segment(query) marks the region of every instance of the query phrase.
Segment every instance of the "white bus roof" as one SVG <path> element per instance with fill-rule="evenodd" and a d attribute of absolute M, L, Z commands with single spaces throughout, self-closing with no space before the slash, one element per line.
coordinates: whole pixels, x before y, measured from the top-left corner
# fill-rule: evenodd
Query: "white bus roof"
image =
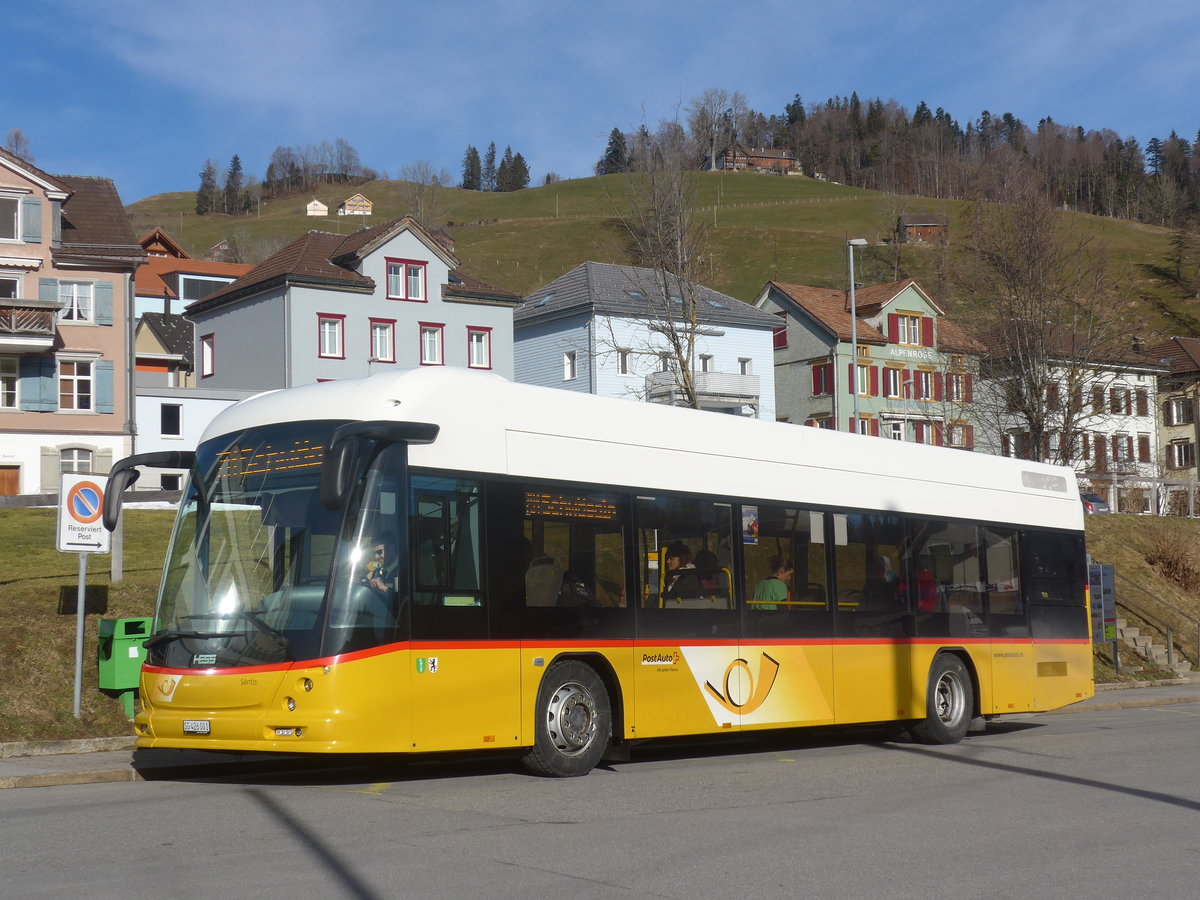
<path fill-rule="evenodd" d="M 388 372 L 363 379 L 329 382 L 261 394 L 235 404 L 214 419 L 202 440 L 254 426 L 304 420 L 389 420 L 437 423 L 441 429 L 435 442 L 409 448 L 413 466 L 635 488 L 642 492 L 671 491 L 1082 530 L 1083 518 L 1074 472 L 1065 467 L 819 429 L 513 383 L 495 374 L 447 367 Z"/>

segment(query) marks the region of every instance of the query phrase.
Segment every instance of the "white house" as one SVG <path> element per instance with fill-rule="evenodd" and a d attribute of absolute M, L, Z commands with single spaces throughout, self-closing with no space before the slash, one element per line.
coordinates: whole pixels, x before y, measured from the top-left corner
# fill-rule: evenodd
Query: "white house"
<path fill-rule="evenodd" d="M 698 285 L 664 296 L 654 270 L 587 261 L 529 295 L 513 315 L 517 381 L 620 398 L 679 404 L 680 396 L 675 368 L 663 330 L 668 318 L 682 331 L 695 331 L 694 373 L 697 399 L 702 409 L 775 420 L 772 333 L 779 323 L 775 317 L 731 297 Z M 684 296 L 696 298 L 696 325 L 683 324 Z"/>

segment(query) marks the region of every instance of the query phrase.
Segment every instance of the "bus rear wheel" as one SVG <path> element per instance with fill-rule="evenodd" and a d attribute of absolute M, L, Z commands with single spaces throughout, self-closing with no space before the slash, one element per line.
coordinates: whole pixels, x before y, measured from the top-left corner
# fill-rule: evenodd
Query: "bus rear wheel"
<path fill-rule="evenodd" d="M 949 653 L 942 653 L 935 658 L 930 670 L 927 693 L 926 718 L 911 727 L 910 732 L 915 739 L 925 744 L 950 744 L 959 742 L 965 736 L 973 716 L 973 687 L 971 678 L 965 666 L 957 656 Z"/>
<path fill-rule="evenodd" d="M 556 777 L 571 777 L 585 775 L 600 761 L 610 742 L 612 721 L 610 700 L 603 682 L 593 668 L 574 659 L 553 664 L 543 677 L 536 703 L 535 744 L 523 760 L 525 767 L 535 774 Z"/>

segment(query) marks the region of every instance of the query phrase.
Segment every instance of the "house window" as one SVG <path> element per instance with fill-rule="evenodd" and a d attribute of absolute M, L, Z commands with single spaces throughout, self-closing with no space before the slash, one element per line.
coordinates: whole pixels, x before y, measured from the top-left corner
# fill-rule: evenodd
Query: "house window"
<path fill-rule="evenodd" d="M 387 259 L 387 299 L 406 300 L 424 302 L 426 298 L 426 263 L 417 261 Z"/>
<path fill-rule="evenodd" d="M 185 305 L 206 298 L 230 283 L 230 279 L 215 279 L 186 275 L 180 275 L 179 294 Z"/>
<path fill-rule="evenodd" d="M 68 448 L 60 451 L 60 474 L 76 473 L 81 474 L 92 474 L 93 468 L 93 454 L 91 450 L 82 448 Z"/>
<path fill-rule="evenodd" d="M 212 376 L 215 372 L 215 334 L 210 333 L 201 337 L 200 342 L 200 371 L 201 377 L 205 377 Z"/>
<path fill-rule="evenodd" d="M 700 364 L 700 372 L 707 373 L 714 371 L 713 355 L 705 354 L 700 356 L 699 360 Z"/>
<path fill-rule="evenodd" d="M 897 343 L 911 345 L 921 345 L 921 317 L 901 314 L 897 316 Z"/>
<path fill-rule="evenodd" d="M 620 349 L 617 352 L 617 372 L 621 375 L 630 375 L 630 350 Z"/>
<path fill-rule="evenodd" d="M 884 397 L 894 399 L 901 397 L 900 383 L 901 383 L 900 369 L 892 368 L 884 368 L 883 373 L 883 379 Z"/>
<path fill-rule="evenodd" d="M 857 430 L 859 434 L 869 436 L 871 433 L 871 420 L 860 417 L 857 424 Z"/>
<path fill-rule="evenodd" d="M 813 396 L 822 396 L 832 394 L 834 390 L 833 379 L 833 365 L 827 363 L 814 365 L 812 369 Z"/>
<path fill-rule="evenodd" d="M 749 375 L 753 374 L 753 366 L 751 358 L 739 358 L 739 374 L 744 375 Z"/>
<path fill-rule="evenodd" d="M 370 361 L 390 363 L 395 362 L 395 320 L 372 319 L 370 321 Z"/>
<path fill-rule="evenodd" d="M 491 368 L 491 348 L 490 343 L 491 329 L 487 328 L 468 327 L 468 367 L 473 368 Z"/>
<path fill-rule="evenodd" d="M 577 351 L 571 350 L 565 352 L 563 356 L 563 380 L 568 381 L 576 379 L 577 375 Z"/>
<path fill-rule="evenodd" d="M 787 348 L 788 344 L 787 323 L 787 315 L 786 311 L 779 311 L 774 314 L 781 319 L 781 324 L 773 330 L 773 345 L 774 349 L 782 349 Z"/>
<path fill-rule="evenodd" d="M 1128 434 L 1118 434 L 1112 435 L 1111 446 L 1111 458 L 1114 462 L 1123 461 L 1132 461 L 1133 457 L 1133 436 Z"/>
<path fill-rule="evenodd" d="M 344 359 L 344 345 L 343 341 L 344 327 L 344 315 L 318 314 L 319 348 L 319 357 L 324 358 L 333 358 Z"/>
<path fill-rule="evenodd" d="M 888 438 L 899 441 L 905 440 L 905 426 L 903 421 L 895 421 L 888 424 L 886 435 Z"/>
<path fill-rule="evenodd" d="M 1194 420 L 1193 407 L 1189 398 L 1185 397 L 1170 398 L 1165 405 L 1166 417 L 1166 424 L 1171 426 L 1188 424 L 1192 424 Z"/>
<path fill-rule="evenodd" d="M 16 299 L 19 295 L 19 288 L 20 280 L 13 278 L 0 277 L 0 299 Z"/>
<path fill-rule="evenodd" d="M 0 241 L 18 241 L 21 235 L 20 224 L 20 199 L 12 197 L 0 197 Z"/>
<path fill-rule="evenodd" d="M 443 365 L 443 347 L 444 325 L 433 323 L 420 323 L 420 361 L 422 365 Z"/>
<path fill-rule="evenodd" d="M 951 373 L 947 375 L 946 383 L 947 391 L 947 399 L 952 402 L 962 402 L 964 398 L 964 374 Z"/>
<path fill-rule="evenodd" d="M 91 361 L 67 360 L 59 360 L 59 409 L 84 411 L 93 409 L 93 388 L 92 365 Z"/>
<path fill-rule="evenodd" d="M 1132 414 L 1132 403 L 1131 392 L 1126 388 L 1114 388 L 1109 390 L 1110 410 L 1111 413 L 1128 415 Z"/>
<path fill-rule="evenodd" d="M 863 365 L 858 365 L 856 373 L 856 383 L 857 393 L 861 396 L 870 396 L 870 377 L 869 366 Z"/>
<path fill-rule="evenodd" d="M 671 354 L 663 353 L 658 356 L 658 371 L 665 373 L 671 371 Z"/>
<path fill-rule="evenodd" d="M 921 444 L 933 444 L 933 428 L 931 423 L 927 422 L 916 422 L 914 425 L 914 442 Z"/>
<path fill-rule="evenodd" d="M 19 405 L 19 359 L 15 357 L 0 357 L 0 409 L 16 409 Z"/>
<path fill-rule="evenodd" d="M 182 437 L 182 406 L 178 404 L 164 404 L 160 404 L 160 432 L 162 437 Z"/>
<path fill-rule="evenodd" d="M 61 281 L 59 285 L 59 300 L 62 305 L 59 315 L 59 321 L 88 322 L 93 321 L 93 284 L 89 282 L 77 282 Z"/>
<path fill-rule="evenodd" d="M 925 371 L 919 371 L 915 372 L 914 389 L 915 399 L 922 400 L 929 400 L 933 399 L 932 388 L 932 373 Z"/>
<path fill-rule="evenodd" d="M 1196 466 L 1196 445 L 1191 442 L 1176 442 L 1167 445 L 1166 452 L 1167 467 L 1172 469 L 1189 468 Z"/>

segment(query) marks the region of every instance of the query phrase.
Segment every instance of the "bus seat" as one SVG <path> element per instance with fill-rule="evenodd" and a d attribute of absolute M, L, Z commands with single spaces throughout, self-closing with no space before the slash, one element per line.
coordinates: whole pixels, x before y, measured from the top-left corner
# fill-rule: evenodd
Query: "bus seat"
<path fill-rule="evenodd" d="M 554 557 L 543 555 L 533 559 L 525 573 L 526 607 L 552 607 L 557 605 L 562 584 L 563 572 L 562 566 Z"/>

